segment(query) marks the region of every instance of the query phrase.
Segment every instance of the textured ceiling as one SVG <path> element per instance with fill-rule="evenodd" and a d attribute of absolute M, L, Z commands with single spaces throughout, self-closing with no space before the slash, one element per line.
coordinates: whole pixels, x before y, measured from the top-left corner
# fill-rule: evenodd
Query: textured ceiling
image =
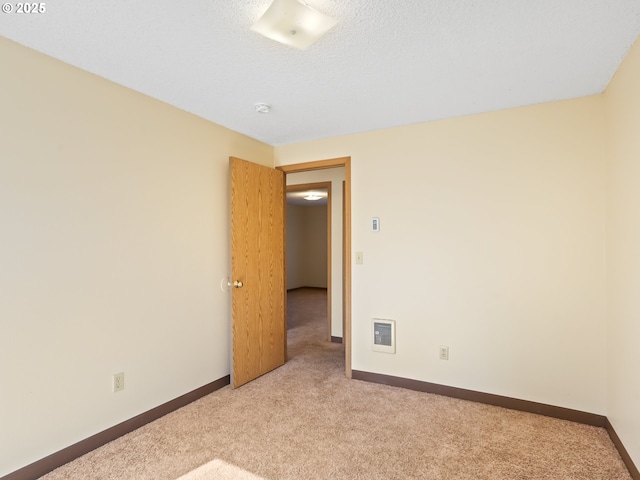
<path fill-rule="evenodd" d="M 340 21 L 321 41 L 303 52 L 278 44 L 248 30 L 269 5 L 271 0 L 101 0 L 59 0 L 46 2 L 46 13 L 35 14 L 0 13 L 0 35 L 83 69 L 270 144 L 277 145 L 594 94 L 602 92 L 640 31 L 640 0 L 307 0 L 308 4 Z M 253 104 L 264 101 L 274 106 L 268 115 L 254 113 Z"/>

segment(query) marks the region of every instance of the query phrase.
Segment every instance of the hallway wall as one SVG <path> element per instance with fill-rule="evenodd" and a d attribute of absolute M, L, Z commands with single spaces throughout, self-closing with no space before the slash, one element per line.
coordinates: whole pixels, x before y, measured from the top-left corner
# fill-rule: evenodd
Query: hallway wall
<path fill-rule="evenodd" d="M 301 206 L 297 205 L 287 205 L 286 229 L 286 259 L 287 289 L 306 287 L 328 288 L 327 272 L 327 241 L 328 237 L 327 224 L 327 205 L 319 205 Z"/>

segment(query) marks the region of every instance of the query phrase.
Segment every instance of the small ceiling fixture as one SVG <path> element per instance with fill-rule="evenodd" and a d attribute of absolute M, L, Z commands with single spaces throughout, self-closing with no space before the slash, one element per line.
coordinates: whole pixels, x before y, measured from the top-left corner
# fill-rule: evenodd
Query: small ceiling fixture
<path fill-rule="evenodd" d="M 273 2 L 263 15 L 250 29 L 270 39 L 301 50 L 305 50 L 322 36 L 336 24 L 337 20 L 316 10 L 299 0 L 273 0 Z"/>
<path fill-rule="evenodd" d="M 308 192 L 310 193 L 303 197 L 305 200 L 314 201 L 319 200 L 323 198 L 323 196 L 317 193 L 313 192 Z"/>
<path fill-rule="evenodd" d="M 271 106 L 270 104 L 262 103 L 255 103 L 254 108 L 257 113 L 266 114 L 270 112 Z"/>

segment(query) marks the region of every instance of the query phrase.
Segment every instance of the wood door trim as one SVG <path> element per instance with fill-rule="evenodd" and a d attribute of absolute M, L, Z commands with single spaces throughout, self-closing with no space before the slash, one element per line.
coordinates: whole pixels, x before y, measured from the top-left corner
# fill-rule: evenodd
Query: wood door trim
<path fill-rule="evenodd" d="M 329 159 L 295 164 L 291 164 L 275 167 L 286 174 L 341 167 L 345 168 L 345 187 L 343 199 L 345 213 L 343 217 L 344 225 L 344 240 L 343 247 L 344 257 L 348 259 L 345 263 L 343 273 L 343 279 L 345 291 L 343 302 L 345 313 L 345 328 L 343 332 L 343 341 L 345 345 L 345 373 L 348 378 L 352 378 L 351 332 L 351 224 L 351 157 L 341 157 L 339 158 Z"/>
<path fill-rule="evenodd" d="M 343 200 L 342 205 L 342 237 L 341 241 L 342 249 L 342 272 L 345 272 L 347 260 L 349 256 L 347 255 L 345 250 L 346 240 L 346 223 L 345 219 L 346 217 L 345 206 L 346 204 L 344 200 L 345 196 L 345 181 L 343 180 L 341 185 L 342 189 L 342 196 Z M 346 281 L 342 281 L 342 290 L 341 294 L 343 299 L 341 315 L 342 319 L 342 332 L 343 337 L 346 329 L 345 321 L 346 315 L 346 309 L 344 299 L 346 296 Z M 343 343 L 342 336 L 339 343 Z"/>
<path fill-rule="evenodd" d="M 332 189 L 331 191 L 332 182 L 319 182 L 300 184 L 286 185 L 286 174 L 285 177 L 285 186 L 286 192 L 292 192 L 317 189 L 326 189 L 327 191 L 327 269 L 327 324 L 328 322 L 327 337 L 328 341 L 331 341 L 332 325 L 332 252 L 331 246 L 332 242 L 332 231 L 331 227 L 332 223 Z M 286 242 L 286 224 L 285 226 L 285 244 Z M 285 219 L 286 217 L 286 204 L 285 206 Z"/>
<path fill-rule="evenodd" d="M 350 165 L 351 157 L 340 157 L 342 158 L 329 159 L 295 164 L 291 164 L 278 166 L 275 168 L 282 171 L 285 173 L 297 173 L 301 172 L 340 167 L 347 167 L 348 163 Z"/>
<path fill-rule="evenodd" d="M 286 185 L 286 191 L 288 192 L 301 191 L 313 189 L 331 189 L 331 182 L 313 182 L 315 183 L 298 184 Z"/>
<path fill-rule="evenodd" d="M 327 267 L 327 283 L 328 287 L 327 302 L 327 321 L 328 325 L 327 334 L 327 338 L 330 342 L 332 330 L 332 300 L 333 296 L 332 279 L 332 203 L 332 197 L 331 182 L 329 182 L 328 190 L 327 207 Z M 285 182 L 286 180 L 286 174 L 285 176 Z"/>

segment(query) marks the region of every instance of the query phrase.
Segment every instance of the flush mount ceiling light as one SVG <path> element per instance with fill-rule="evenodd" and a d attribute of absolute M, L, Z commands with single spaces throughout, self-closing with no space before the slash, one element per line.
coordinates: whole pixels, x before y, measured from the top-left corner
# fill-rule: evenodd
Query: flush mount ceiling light
<path fill-rule="evenodd" d="M 314 9 L 298 0 L 275 0 L 264 14 L 250 29 L 266 37 L 289 46 L 302 50 L 306 49 L 316 41 L 337 23 L 337 20 Z"/>
<path fill-rule="evenodd" d="M 323 198 L 323 196 L 317 193 L 313 192 L 309 192 L 309 194 L 308 194 L 303 197 L 305 200 L 314 201 L 319 200 Z"/>
<path fill-rule="evenodd" d="M 255 103 L 254 108 L 257 113 L 266 114 L 270 112 L 271 106 L 270 104 L 264 103 Z"/>

